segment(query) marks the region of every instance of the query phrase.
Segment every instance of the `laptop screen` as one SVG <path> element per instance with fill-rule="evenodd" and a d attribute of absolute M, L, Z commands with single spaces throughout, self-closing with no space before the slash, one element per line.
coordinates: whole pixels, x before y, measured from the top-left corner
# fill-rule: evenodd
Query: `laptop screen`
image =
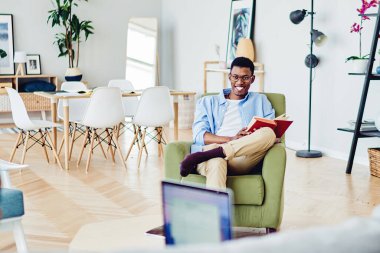
<path fill-rule="evenodd" d="M 231 209 L 231 192 L 227 191 L 217 191 L 203 188 L 196 186 L 171 182 L 167 181 L 162 181 L 162 188 L 165 238 L 167 245 L 177 245 L 201 243 L 215 243 L 231 239 L 232 235 L 231 226 Z"/>

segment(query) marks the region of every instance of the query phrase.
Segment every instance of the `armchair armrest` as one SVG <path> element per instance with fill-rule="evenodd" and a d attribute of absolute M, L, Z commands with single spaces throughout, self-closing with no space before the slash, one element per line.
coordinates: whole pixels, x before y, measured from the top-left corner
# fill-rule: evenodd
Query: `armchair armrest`
<path fill-rule="evenodd" d="M 263 213 L 263 219 L 273 222 L 272 228 L 277 228 L 281 223 L 283 207 L 283 188 L 285 172 L 286 164 L 286 152 L 285 147 L 283 143 L 279 143 L 274 145 L 267 153 L 264 158 L 262 172 L 265 188 L 265 197 L 262 211 Z"/>
<path fill-rule="evenodd" d="M 172 142 L 167 145 L 166 144 L 165 151 L 164 161 L 165 171 L 165 176 L 164 174 L 165 179 L 181 180 L 180 171 L 179 166 L 180 168 L 180 164 L 186 155 L 190 153 L 191 144 L 193 143 L 189 142 L 185 142 L 181 141 L 183 142 Z"/>

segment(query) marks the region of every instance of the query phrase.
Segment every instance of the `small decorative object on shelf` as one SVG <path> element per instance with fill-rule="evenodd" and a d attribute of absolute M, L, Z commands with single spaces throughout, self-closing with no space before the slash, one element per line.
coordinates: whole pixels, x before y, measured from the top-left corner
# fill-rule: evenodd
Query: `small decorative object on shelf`
<path fill-rule="evenodd" d="M 360 24 L 359 24 L 355 22 L 351 27 L 351 33 L 357 33 L 359 36 L 359 55 L 354 55 L 347 58 L 346 57 L 346 62 L 348 62 L 351 64 L 350 71 L 348 72 L 359 73 L 366 73 L 368 65 L 369 59 L 369 54 L 362 55 L 362 36 L 363 22 L 366 20 L 370 20 L 369 16 L 365 15 L 368 9 L 372 8 L 373 7 L 377 7 L 378 1 L 374 0 L 370 0 L 368 3 L 366 0 L 362 0 L 362 7 L 357 9 L 360 17 Z"/>

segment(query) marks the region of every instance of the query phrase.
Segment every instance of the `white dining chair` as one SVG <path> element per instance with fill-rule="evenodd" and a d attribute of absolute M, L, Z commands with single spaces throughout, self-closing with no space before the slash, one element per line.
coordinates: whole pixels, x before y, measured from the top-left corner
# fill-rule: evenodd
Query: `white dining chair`
<path fill-rule="evenodd" d="M 74 143 L 78 138 L 84 134 L 85 130 L 81 128 L 81 126 L 79 123 L 82 119 L 88 105 L 89 98 L 80 98 L 68 100 L 69 106 L 69 136 L 71 137 L 71 141 L 69 151 L 69 160 L 71 159 Z M 71 92 L 86 91 L 87 87 L 84 83 L 75 81 L 69 82 L 63 82 L 61 85 L 61 90 Z M 58 104 L 58 115 L 59 119 L 64 120 L 64 114 L 63 101 L 59 99 Z M 65 141 L 63 137 L 58 150 L 58 155 L 60 155 Z"/>
<path fill-rule="evenodd" d="M 115 157 L 116 149 L 125 168 L 126 166 L 116 134 L 118 131 L 119 124 L 124 120 L 124 114 L 120 89 L 112 87 L 99 87 L 94 90 L 91 97 L 85 114 L 80 124 L 86 127 L 85 135 L 77 164 L 79 166 L 87 140 L 90 139 L 88 151 L 88 157 L 86 167 L 86 174 L 88 170 L 93 151 L 96 146 L 94 146 L 94 141 L 96 137 L 98 140 L 106 142 L 109 148 L 113 162 L 115 162 Z M 100 129 L 105 129 L 107 135 L 106 139 L 102 137 L 96 132 Z"/>
<path fill-rule="evenodd" d="M 26 154 L 29 149 L 36 144 L 38 144 L 42 146 L 44 150 L 45 156 L 48 163 L 49 163 L 49 159 L 47 151 L 47 147 L 52 150 L 53 154 L 56 159 L 59 166 L 62 170 L 62 166 L 51 138 L 49 131 L 49 129 L 53 127 L 58 127 L 62 125 L 50 121 L 44 120 L 31 120 L 28 114 L 24 103 L 21 97 L 17 91 L 11 88 L 6 88 L 10 101 L 12 116 L 14 122 L 16 126 L 20 131 L 10 157 L 10 162 L 12 162 L 16 151 L 19 146 L 23 144 L 24 146 L 21 160 L 21 164 L 23 164 L 25 159 Z M 29 140 L 35 141 L 28 147 Z"/>
<path fill-rule="evenodd" d="M 22 224 L 22 217 L 24 213 L 23 193 L 19 190 L 13 189 L 8 172 L 12 170 L 21 170 L 29 166 L 28 165 L 22 164 L 17 164 L 5 161 L 0 159 L 0 177 L 1 181 L 0 192 L 0 209 L 4 213 L 0 217 L 0 231 L 13 231 L 14 239 L 16 244 L 17 252 L 20 253 L 27 253 L 28 249 L 26 241 Z"/>
<path fill-rule="evenodd" d="M 122 97 L 125 120 L 121 124 L 120 128 L 119 129 L 118 137 L 124 133 L 125 129 L 130 130 L 131 130 L 134 135 L 138 129 L 136 127 L 132 122 L 132 120 L 136 112 L 139 100 L 138 97 Z M 121 92 L 131 92 L 135 91 L 133 84 L 128 80 L 122 79 L 113 79 L 115 80 L 110 80 L 108 84 L 108 87 L 115 87 L 120 88 Z M 139 142 L 140 138 L 136 139 L 136 143 L 140 148 L 140 144 Z M 149 153 L 148 152 L 146 148 L 144 149 L 147 155 Z M 140 137 L 142 135 L 141 131 L 138 133 Z"/>
<path fill-rule="evenodd" d="M 136 113 L 132 121 L 136 126 L 138 130 L 135 134 L 126 156 L 125 160 L 127 160 L 133 147 L 136 142 L 136 140 L 140 138 L 140 144 L 138 158 L 138 167 L 140 167 L 142 152 L 150 141 L 153 140 L 157 141 L 158 145 L 158 154 L 160 157 L 163 153 L 163 146 L 166 142 L 163 135 L 164 134 L 163 127 L 169 124 L 169 123 L 173 118 L 173 109 L 170 100 L 170 92 L 168 87 L 164 86 L 158 86 L 145 89 L 140 98 Z M 154 133 L 152 134 L 147 132 L 147 128 L 153 128 Z M 149 136 L 150 140 L 146 143 L 145 138 Z M 140 137 L 139 132 L 143 132 Z"/>

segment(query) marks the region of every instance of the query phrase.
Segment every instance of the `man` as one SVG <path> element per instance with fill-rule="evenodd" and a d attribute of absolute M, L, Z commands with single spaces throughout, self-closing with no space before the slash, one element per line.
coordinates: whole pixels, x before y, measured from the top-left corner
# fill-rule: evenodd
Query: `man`
<path fill-rule="evenodd" d="M 195 114 L 195 120 L 193 124 L 193 137 L 194 143 L 191 148 L 192 154 L 188 155 L 182 162 L 180 168 L 181 176 L 186 177 L 189 173 L 197 171 L 200 174 L 206 177 L 206 186 L 212 188 L 217 188 L 222 189 L 226 188 L 227 173 L 235 175 L 249 174 L 250 170 L 263 159 L 267 150 L 272 147 L 276 140 L 276 136 L 271 128 L 261 128 L 252 133 L 246 131 L 246 127 L 254 116 L 273 119 L 275 114 L 271 104 L 265 95 L 248 91 L 255 78 L 253 62 L 249 58 L 239 57 L 232 62 L 229 77 L 231 84 L 231 88 L 223 90 L 221 94 L 217 96 L 205 96 L 198 101 Z"/>

